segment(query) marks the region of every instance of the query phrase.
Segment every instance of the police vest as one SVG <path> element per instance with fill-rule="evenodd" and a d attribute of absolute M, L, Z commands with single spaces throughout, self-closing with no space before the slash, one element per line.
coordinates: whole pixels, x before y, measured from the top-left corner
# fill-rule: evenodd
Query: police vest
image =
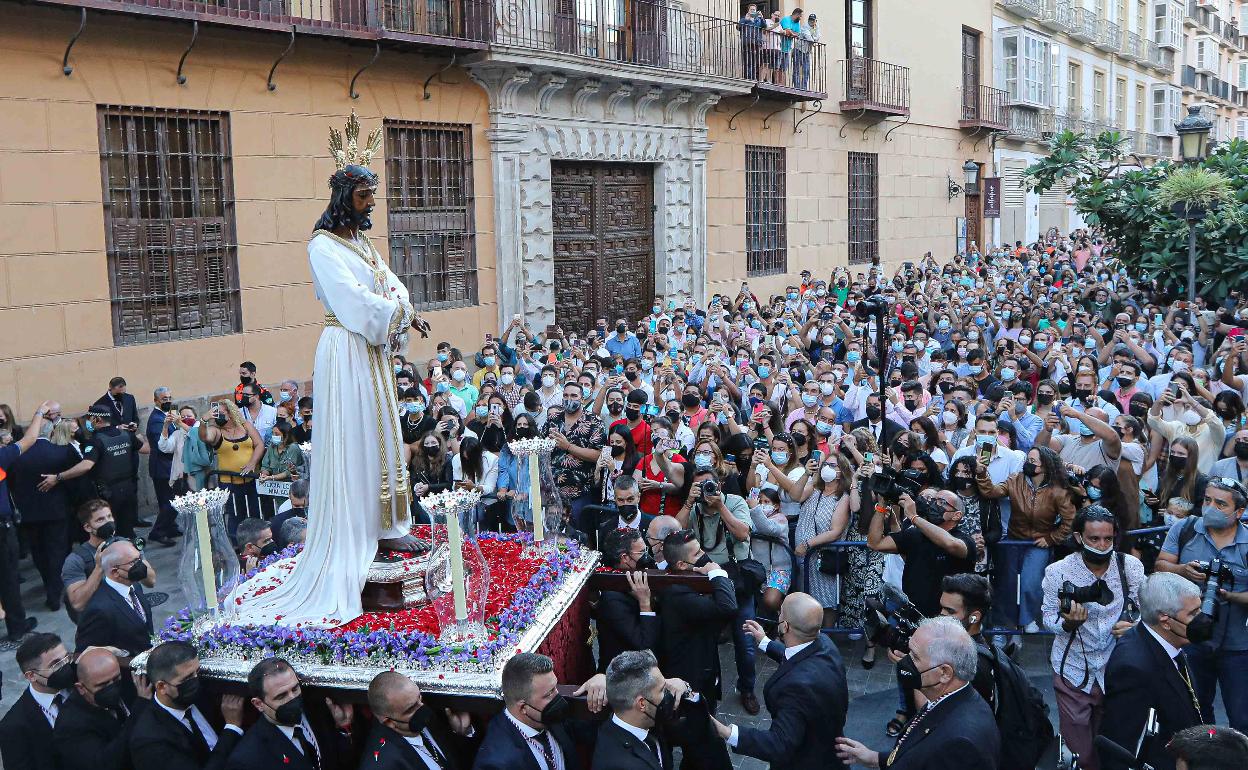
<path fill-rule="evenodd" d="M 100 455 L 95 459 L 94 477 L 97 482 L 113 486 L 119 486 L 130 482 L 134 476 L 134 466 L 132 434 L 116 428 L 112 428 L 97 433 L 97 447 Z"/>

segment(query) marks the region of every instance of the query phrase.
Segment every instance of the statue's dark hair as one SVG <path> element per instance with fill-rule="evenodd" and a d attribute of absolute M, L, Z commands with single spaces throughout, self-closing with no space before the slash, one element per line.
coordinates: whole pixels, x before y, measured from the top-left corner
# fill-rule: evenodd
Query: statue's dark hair
<path fill-rule="evenodd" d="M 357 225 L 357 217 L 354 208 L 352 196 L 357 185 L 363 183 L 376 186 L 378 182 L 378 176 L 364 166 L 349 165 L 334 174 L 330 179 L 331 196 L 327 208 L 315 224 L 314 230 L 333 230 L 345 227 L 353 227 Z M 360 229 L 369 229 L 372 223 L 366 220 L 358 222 Z"/>

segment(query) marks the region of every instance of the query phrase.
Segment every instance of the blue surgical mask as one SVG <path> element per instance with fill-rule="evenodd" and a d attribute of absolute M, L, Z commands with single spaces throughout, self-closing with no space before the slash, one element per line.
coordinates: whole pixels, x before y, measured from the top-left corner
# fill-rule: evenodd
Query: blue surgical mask
<path fill-rule="evenodd" d="M 444 363 L 449 359 L 449 354 L 441 352 L 437 354 L 437 358 L 439 362 Z"/>
<path fill-rule="evenodd" d="M 769 377 L 771 373 L 771 367 L 767 365 L 758 365 L 757 370 L 758 376 L 763 379 Z"/>
<path fill-rule="evenodd" d="M 1042 340 L 1038 340 L 1033 343 L 1034 349 L 1038 352 L 1045 352 L 1048 347 L 1048 343 Z"/>
<path fill-rule="evenodd" d="M 283 438 L 279 435 L 275 433 L 270 436 L 270 444 L 275 447 L 280 446 L 282 439 Z"/>
<path fill-rule="evenodd" d="M 779 465 L 783 465 L 787 464 L 789 457 L 788 451 L 771 451 L 770 456 L 774 464 Z"/>
<path fill-rule="evenodd" d="M 846 356 L 847 363 L 852 364 L 858 363 L 861 359 L 861 354 L 857 351 L 849 351 Z"/>
<path fill-rule="evenodd" d="M 478 405 L 474 407 L 474 413 L 479 417 L 485 417 L 488 413 L 488 407 L 485 405 Z"/>
<path fill-rule="evenodd" d="M 982 365 L 971 365 L 968 369 L 969 373 L 975 375 L 982 373 L 983 369 Z"/>
<path fill-rule="evenodd" d="M 1007 382 L 1014 380 L 1016 376 L 1016 372 L 1014 368 L 1007 367 L 1001 369 L 1000 374 L 1001 380 Z"/>
<path fill-rule="evenodd" d="M 822 435 L 826 436 L 831 434 L 833 430 L 834 425 L 821 420 L 816 422 L 816 430 Z"/>
<path fill-rule="evenodd" d="M 1098 487 L 1088 485 L 1085 490 L 1090 500 L 1096 501 L 1102 499 L 1103 491 Z"/>
<path fill-rule="evenodd" d="M 483 364 L 487 367 L 493 367 L 496 361 L 496 357 L 491 355 L 492 356 L 483 356 Z"/>
<path fill-rule="evenodd" d="M 290 393 L 285 391 L 281 391 L 279 396 L 280 402 L 285 403 L 290 401 L 292 397 Z"/>
<path fill-rule="evenodd" d="M 802 393 L 801 398 L 803 404 L 807 407 L 812 407 L 818 402 L 818 397 L 815 395 L 807 393 Z"/>
<path fill-rule="evenodd" d="M 410 402 L 405 404 L 405 409 L 408 414 L 417 414 L 423 411 L 425 407 L 422 402 Z"/>

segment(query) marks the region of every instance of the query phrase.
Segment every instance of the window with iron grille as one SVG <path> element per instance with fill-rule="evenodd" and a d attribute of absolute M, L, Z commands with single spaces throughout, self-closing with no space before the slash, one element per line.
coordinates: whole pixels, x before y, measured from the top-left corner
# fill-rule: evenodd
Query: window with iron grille
<path fill-rule="evenodd" d="M 228 114 L 104 106 L 98 112 L 112 321 L 115 345 L 125 345 L 188 339 L 236 333 L 241 330 Z"/>
<path fill-rule="evenodd" d="M 473 210 L 471 126 L 412 122 L 386 121 L 387 196 L 390 266 L 407 287 L 413 307 L 424 310 L 476 305 L 478 297 Z"/>
<path fill-rule="evenodd" d="M 848 204 L 848 263 L 855 264 L 879 262 L 878 199 L 878 154 L 849 152 Z"/>
<path fill-rule="evenodd" d="M 746 208 L 747 272 L 751 276 L 783 273 L 787 271 L 787 234 L 785 149 L 780 147 L 746 146 Z"/>

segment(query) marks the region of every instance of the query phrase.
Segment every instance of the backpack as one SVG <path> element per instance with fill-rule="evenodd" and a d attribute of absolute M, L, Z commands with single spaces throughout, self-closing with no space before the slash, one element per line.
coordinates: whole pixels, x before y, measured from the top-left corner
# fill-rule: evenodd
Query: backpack
<path fill-rule="evenodd" d="M 1041 757 L 1053 742 L 1055 735 L 1049 716 L 1049 710 L 1040 692 L 1029 680 L 1023 670 L 1007 656 L 1001 655 L 995 647 L 989 646 L 986 651 L 981 645 L 980 652 L 981 665 L 987 658 L 992 669 L 996 697 L 992 706 L 1001 738 L 1001 757 L 998 770 L 1034 770 Z"/>

